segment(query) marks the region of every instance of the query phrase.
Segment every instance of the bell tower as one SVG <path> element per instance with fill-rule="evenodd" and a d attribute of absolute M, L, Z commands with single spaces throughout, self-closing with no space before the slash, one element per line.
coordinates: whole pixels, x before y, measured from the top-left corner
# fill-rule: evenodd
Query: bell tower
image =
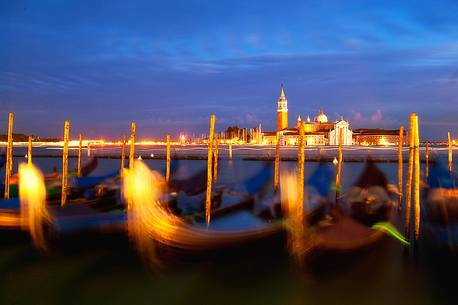
<path fill-rule="evenodd" d="M 277 130 L 279 131 L 288 128 L 288 112 L 286 95 L 285 94 L 283 84 L 281 86 L 281 90 L 280 95 L 278 100 L 277 113 Z"/>

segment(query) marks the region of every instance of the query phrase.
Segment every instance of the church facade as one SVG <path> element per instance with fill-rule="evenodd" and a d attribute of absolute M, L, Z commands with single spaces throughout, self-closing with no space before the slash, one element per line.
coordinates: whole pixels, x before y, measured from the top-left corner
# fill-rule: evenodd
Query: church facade
<path fill-rule="evenodd" d="M 352 133 L 349 122 L 342 118 L 333 122 L 329 122 L 327 117 L 322 108 L 312 122 L 308 115 L 305 121 L 299 115 L 296 123 L 293 127 L 288 125 L 288 108 L 286 94 L 282 84 L 277 104 L 277 131 L 273 132 L 263 132 L 263 143 L 265 144 L 274 145 L 276 142 L 276 132 L 280 135 L 280 145 L 297 145 L 299 136 L 298 124 L 304 124 L 305 136 L 305 145 L 311 146 L 332 145 L 338 145 L 339 139 L 339 134 L 342 133 L 342 145 L 352 145 Z"/>

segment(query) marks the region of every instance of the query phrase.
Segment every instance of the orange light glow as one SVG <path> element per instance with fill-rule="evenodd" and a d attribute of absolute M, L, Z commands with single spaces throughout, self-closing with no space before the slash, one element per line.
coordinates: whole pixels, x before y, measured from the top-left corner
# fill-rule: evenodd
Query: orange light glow
<path fill-rule="evenodd" d="M 46 203 L 46 191 L 43 174 L 32 164 L 21 163 L 19 166 L 19 192 L 20 204 L 21 224 L 24 230 L 29 230 L 33 241 L 37 248 L 43 251 L 47 251 L 48 249 L 44 234 L 44 226 L 51 223 L 52 219 L 47 210 Z"/>
<path fill-rule="evenodd" d="M 147 165 L 140 161 L 135 161 L 135 165 L 133 169 L 126 169 L 124 173 L 123 182 L 123 193 L 128 205 L 128 232 L 140 255 L 148 262 L 159 267 L 160 263 L 156 254 L 156 250 L 154 244 L 154 239 L 172 239 L 176 229 L 176 225 L 179 220 L 173 216 L 160 206 L 158 199 L 161 194 L 161 187 L 163 184 L 163 180 L 159 173 L 150 171 Z"/>
<path fill-rule="evenodd" d="M 386 146 L 395 145 L 396 143 L 389 142 L 386 138 L 382 136 L 378 142 L 378 145 Z"/>

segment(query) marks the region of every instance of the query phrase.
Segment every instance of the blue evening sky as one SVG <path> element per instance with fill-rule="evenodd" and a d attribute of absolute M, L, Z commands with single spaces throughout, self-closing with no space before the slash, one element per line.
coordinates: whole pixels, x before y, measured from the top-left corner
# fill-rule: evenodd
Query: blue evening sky
<path fill-rule="evenodd" d="M 217 128 L 221 130 L 230 125 L 253 127 L 261 123 L 264 129 L 275 129 L 276 122 L 275 111 L 280 84 L 284 83 L 289 104 L 290 122 L 295 122 L 297 115 L 314 117 L 321 106 L 332 120 L 341 116 L 351 121 L 351 128 L 371 127 L 394 128 L 406 123 L 410 112 L 416 112 L 420 115 L 421 133 L 425 139 L 444 139 L 447 131 L 458 132 L 458 1 L 184 1 L 1 1 L 0 9 L 0 133 L 5 133 L 7 113 L 12 110 L 16 115 L 15 131 L 46 136 L 61 136 L 64 119 L 71 119 L 73 136 L 80 131 L 89 136 L 116 138 L 129 131 L 129 122 L 136 119 L 140 138 L 161 137 L 169 132 L 175 135 L 182 131 L 198 134 L 207 132 L 209 114 L 217 114 Z"/>

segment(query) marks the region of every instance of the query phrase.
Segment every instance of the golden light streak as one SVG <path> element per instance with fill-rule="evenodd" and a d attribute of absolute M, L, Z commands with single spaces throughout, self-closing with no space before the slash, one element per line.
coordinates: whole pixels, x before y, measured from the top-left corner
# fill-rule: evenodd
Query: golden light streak
<path fill-rule="evenodd" d="M 61 206 L 65 205 L 67 201 L 68 176 L 68 144 L 70 128 L 70 123 L 67 119 L 64 124 L 64 143 L 62 161 L 62 179 L 61 202 Z"/>
<path fill-rule="evenodd" d="M 298 189 L 298 182 L 299 176 L 295 173 L 283 173 L 280 177 L 282 211 L 288 220 L 287 225 L 288 232 L 287 239 L 287 244 L 290 254 L 298 265 L 302 266 L 304 256 L 306 252 L 305 245 L 305 241 L 304 214 L 303 210 L 304 202 L 298 201 L 299 194 Z M 303 190 L 303 187 L 299 188 Z"/>
<path fill-rule="evenodd" d="M 399 192 L 398 205 L 398 209 L 401 210 L 402 208 L 403 188 L 403 150 L 402 152 L 403 146 L 403 142 L 404 126 L 400 126 L 399 133 L 398 154 L 398 186 Z"/>
<path fill-rule="evenodd" d="M 36 247 L 42 251 L 47 251 L 48 249 L 44 233 L 44 226 L 52 223 L 52 219 L 47 210 L 46 203 L 46 188 L 43 176 L 39 169 L 32 164 L 21 163 L 19 166 L 19 192 L 20 206 L 21 222 L 22 228 L 30 232 L 32 240 Z"/>
<path fill-rule="evenodd" d="M 5 184 L 4 197 L 5 199 L 9 199 L 10 184 L 10 180 L 12 175 L 13 159 L 13 131 L 14 115 L 13 113 L 9 113 L 8 128 L 8 138 L 6 155 L 5 174 Z"/>
<path fill-rule="evenodd" d="M 207 165 L 207 183 L 206 194 L 205 215 L 207 226 L 210 222 L 211 203 L 212 181 L 212 161 L 213 151 L 212 147 L 214 134 L 215 120 L 216 120 L 215 115 L 211 115 L 210 119 L 209 138 L 208 142 Z"/>
<path fill-rule="evenodd" d="M 156 231 L 160 232 L 163 238 L 167 239 L 172 238 L 174 230 L 173 217 L 169 217 L 168 213 L 163 209 L 159 205 L 158 199 L 160 195 L 160 175 L 153 173 L 142 161 L 135 161 L 135 166 L 125 170 L 123 178 L 123 193 L 128 204 L 128 233 L 142 258 L 155 265 L 160 265 L 156 253 L 154 242 Z"/>
<path fill-rule="evenodd" d="M 136 122 L 132 122 L 131 125 L 131 130 L 130 143 L 129 162 L 129 168 L 132 169 L 133 169 L 135 156 L 135 144 L 136 126 Z"/>

